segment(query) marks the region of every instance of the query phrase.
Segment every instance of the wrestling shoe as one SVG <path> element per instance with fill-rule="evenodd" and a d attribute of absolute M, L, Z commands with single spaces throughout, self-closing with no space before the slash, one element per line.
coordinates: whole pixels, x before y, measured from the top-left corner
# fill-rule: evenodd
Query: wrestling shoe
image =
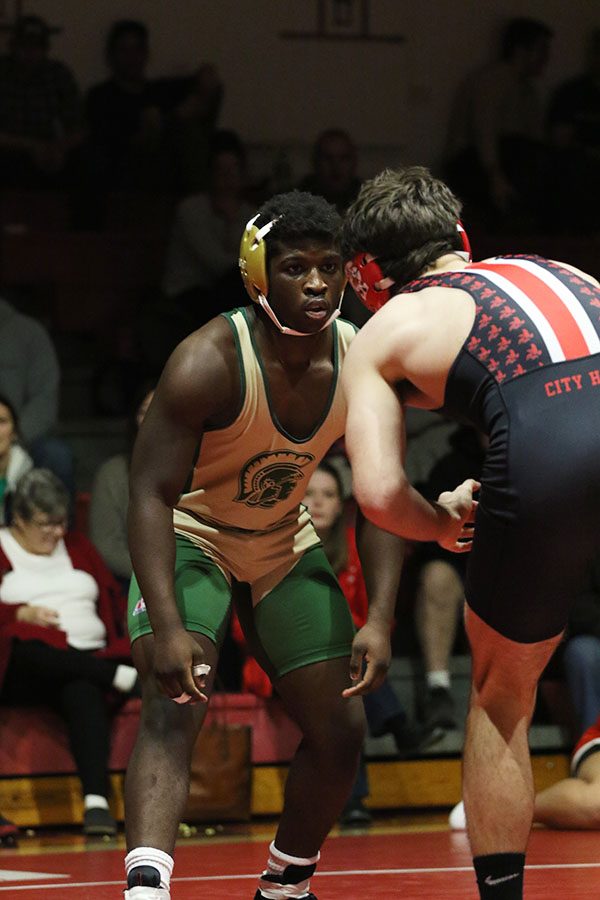
<path fill-rule="evenodd" d="M 170 900 L 170 893 L 167 889 L 142 886 L 138 886 L 124 890 L 124 900 Z"/>
<path fill-rule="evenodd" d="M 584 732 L 574 748 L 571 760 L 571 776 L 576 777 L 578 768 L 587 757 L 600 750 L 600 716 L 593 725 Z"/>
<path fill-rule="evenodd" d="M 255 895 L 254 900 L 269 900 L 258 889 Z M 318 898 L 312 893 L 307 894 L 302 900 L 318 900 Z M 144 900 L 141 897 L 140 900 Z"/>

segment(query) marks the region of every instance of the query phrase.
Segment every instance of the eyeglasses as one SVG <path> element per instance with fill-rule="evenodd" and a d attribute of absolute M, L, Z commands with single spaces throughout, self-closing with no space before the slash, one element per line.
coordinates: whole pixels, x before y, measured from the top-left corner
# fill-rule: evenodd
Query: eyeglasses
<path fill-rule="evenodd" d="M 62 532 L 66 531 L 67 527 L 67 522 L 66 518 L 63 518 L 52 521 L 45 519 L 41 519 L 33 517 L 29 520 L 29 524 L 33 526 L 40 531 L 44 533 L 49 533 L 58 530 Z"/>

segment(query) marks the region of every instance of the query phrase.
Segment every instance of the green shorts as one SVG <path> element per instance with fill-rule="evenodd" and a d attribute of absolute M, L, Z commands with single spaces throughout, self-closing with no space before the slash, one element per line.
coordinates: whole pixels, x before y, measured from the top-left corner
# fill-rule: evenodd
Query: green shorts
<path fill-rule="evenodd" d="M 249 614 L 240 616 L 251 650 L 273 680 L 293 670 L 312 663 L 350 655 L 355 630 L 346 599 L 321 547 L 317 546 L 305 552 L 288 574 L 265 595 Z M 231 607 L 233 590 L 221 570 L 199 547 L 183 536 L 176 535 L 175 593 L 180 616 L 187 631 L 204 633 L 219 649 L 224 639 Z M 131 642 L 152 631 L 141 593 L 134 575 L 129 592 L 128 625 Z"/>

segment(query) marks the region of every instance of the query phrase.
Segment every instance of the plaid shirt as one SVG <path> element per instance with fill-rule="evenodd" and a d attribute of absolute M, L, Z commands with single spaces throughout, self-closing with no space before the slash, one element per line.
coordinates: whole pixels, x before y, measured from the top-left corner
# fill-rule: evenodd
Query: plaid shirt
<path fill-rule="evenodd" d="M 63 63 L 53 60 L 47 60 L 33 72 L 26 74 L 16 66 L 11 56 L 1 56 L 0 61 L 0 131 L 16 136 L 50 140 L 77 130 L 81 124 L 81 98 L 76 82 L 71 72 Z"/>

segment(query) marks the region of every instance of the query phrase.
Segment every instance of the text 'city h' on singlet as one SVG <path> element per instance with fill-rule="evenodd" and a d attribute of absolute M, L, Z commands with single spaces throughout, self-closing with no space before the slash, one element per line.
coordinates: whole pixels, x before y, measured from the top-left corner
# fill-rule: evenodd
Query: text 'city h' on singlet
<path fill-rule="evenodd" d="M 356 330 L 351 323 L 338 319 L 333 324 L 333 374 L 327 403 L 312 433 L 301 439 L 289 434 L 279 422 L 271 402 L 266 374 L 252 334 L 250 322 L 243 308 L 224 314 L 234 333 L 239 363 L 242 395 L 241 409 L 234 422 L 224 428 L 208 429 L 204 433 L 189 489 L 180 497 L 174 519 L 176 530 L 193 536 L 195 520 L 217 528 L 260 532 L 272 530 L 298 516 L 309 479 L 324 455 L 345 430 L 346 406 L 339 378 L 340 367 Z"/>
<path fill-rule="evenodd" d="M 564 626 L 570 601 L 584 585 L 586 570 L 596 552 L 600 552 L 600 452 L 600 289 L 564 266 L 538 256 L 518 254 L 473 263 L 460 270 L 427 276 L 413 282 L 403 290 L 408 293 L 431 287 L 456 288 L 469 294 L 476 305 L 474 323 L 448 374 L 442 412 L 454 419 L 468 422 L 489 436 L 490 443 L 482 476 L 482 489 L 467 580 L 467 599 L 487 622 L 513 640 L 534 641 L 557 634 Z"/>

